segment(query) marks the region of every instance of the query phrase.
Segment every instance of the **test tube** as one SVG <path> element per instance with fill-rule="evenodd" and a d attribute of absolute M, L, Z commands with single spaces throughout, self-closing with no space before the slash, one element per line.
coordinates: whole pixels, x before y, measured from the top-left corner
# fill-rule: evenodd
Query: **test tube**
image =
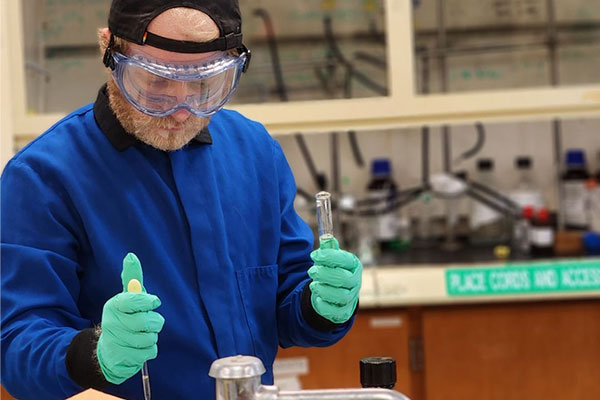
<path fill-rule="evenodd" d="M 331 194 L 327 192 L 324 191 L 317 193 L 316 198 L 317 211 L 317 215 L 319 234 L 319 238 L 321 242 L 324 241 L 329 240 L 334 238 L 333 233 L 332 213 L 331 204 Z"/>
<path fill-rule="evenodd" d="M 151 400 L 151 393 L 148 368 L 147 363 L 148 362 L 144 362 L 142 369 L 142 379 L 144 398 L 146 400 Z"/>
<path fill-rule="evenodd" d="M 146 362 L 144 362 L 141 372 L 142 378 L 143 389 L 144 399 L 147 400 L 151 400 L 151 393 L 148 368 Z M 142 287 L 141 282 L 136 279 L 131 279 L 128 283 L 127 288 L 128 292 L 137 293 L 142 292 Z"/>

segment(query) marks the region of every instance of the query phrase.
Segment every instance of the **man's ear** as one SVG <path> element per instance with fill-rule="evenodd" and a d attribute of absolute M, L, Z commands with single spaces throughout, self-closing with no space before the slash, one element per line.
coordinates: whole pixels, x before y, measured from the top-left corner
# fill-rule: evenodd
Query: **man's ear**
<path fill-rule="evenodd" d="M 111 35 L 109 28 L 105 27 L 107 28 L 102 28 L 98 29 L 98 39 L 101 51 L 103 53 L 108 45 L 110 38 L 110 33 Z"/>

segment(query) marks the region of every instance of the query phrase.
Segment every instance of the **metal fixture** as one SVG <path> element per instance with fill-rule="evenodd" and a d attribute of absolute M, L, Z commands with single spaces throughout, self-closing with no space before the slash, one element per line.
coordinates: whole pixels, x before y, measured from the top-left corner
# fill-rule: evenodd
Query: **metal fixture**
<path fill-rule="evenodd" d="M 260 380 L 265 369 L 260 359 L 255 357 L 239 355 L 216 360 L 211 367 L 208 375 L 216 379 L 216 400 L 223 400 L 411 400 L 399 392 L 387 389 L 338 389 L 316 390 L 282 391 L 276 386 L 270 385 L 261 385 Z"/>

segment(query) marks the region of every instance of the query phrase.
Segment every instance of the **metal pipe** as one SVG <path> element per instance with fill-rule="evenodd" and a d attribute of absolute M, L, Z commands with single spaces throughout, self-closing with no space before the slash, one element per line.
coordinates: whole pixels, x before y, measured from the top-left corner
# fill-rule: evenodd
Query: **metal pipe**
<path fill-rule="evenodd" d="M 556 40 L 557 36 L 555 24 L 556 20 L 556 14 L 554 0 L 547 0 L 547 36 L 549 55 L 550 63 L 549 63 L 551 83 L 552 86 L 557 86 L 559 81 L 558 64 L 557 45 Z"/>
<path fill-rule="evenodd" d="M 430 188 L 430 130 L 429 126 L 423 126 L 421 129 L 421 150 L 422 184 L 425 189 Z M 421 58 L 422 62 L 421 91 L 424 95 L 429 94 L 430 88 L 430 55 L 427 50 L 427 47 L 423 47 L 424 52 Z"/>
<path fill-rule="evenodd" d="M 557 223 L 559 232 L 565 230 L 565 214 L 563 210 L 564 196 L 561 183 L 562 173 L 562 158 L 561 156 L 563 152 L 562 141 L 562 125 L 560 119 L 553 119 L 553 147 L 555 163 L 556 185 L 557 216 Z"/>
<path fill-rule="evenodd" d="M 558 230 L 565 230 L 565 217 L 563 209 L 564 196 L 561 184 L 562 164 L 561 160 L 562 150 L 562 125 L 560 119 L 555 118 L 552 125 L 553 146 L 555 165 L 556 193 L 557 209 L 557 220 Z M 554 0 L 547 0 L 547 33 L 550 75 L 551 85 L 554 87 L 559 85 L 559 79 L 557 41 L 556 18 L 556 10 Z"/>
<path fill-rule="evenodd" d="M 430 164 L 429 160 L 430 146 L 430 130 L 428 126 L 422 126 L 421 131 L 422 162 L 422 184 L 424 188 L 429 188 L 430 184 Z"/>
<path fill-rule="evenodd" d="M 542 34 L 549 29 L 546 23 L 539 24 L 522 24 L 516 25 L 510 24 L 506 24 L 490 26 L 489 25 L 476 27 L 446 28 L 446 34 L 451 37 L 464 36 L 470 37 L 491 34 L 506 34 L 507 32 L 519 34 Z M 554 25 L 557 32 L 566 32 L 570 33 L 575 32 L 598 30 L 600 29 L 600 22 L 584 21 L 586 22 L 569 22 L 555 23 Z M 415 32 L 418 37 L 437 37 L 438 33 L 437 28 L 433 29 L 422 29 Z"/>
<path fill-rule="evenodd" d="M 291 391 L 283 391 L 275 398 L 278 400 L 348 400 L 409 400 L 407 397 L 398 392 L 386 389 L 331 389 L 329 390 L 313 390 Z"/>
<path fill-rule="evenodd" d="M 438 23 L 437 28 L 437 48 L 447 48 L 447 39 L 445 21 L 444 5 L 443 0 L 437 0 L 437 19 Z M 442 127 L 442 140 L 443 162 L 444 171 L 447 173 L 451 173 L 451 137 L 450 128 L 447 124 Z M 446 93 L 448 90 L 448 85 L 447 62 L 445 54 L 440 53 L 437 59 L 439 64 L 441 88 L 441 93 Z"/>

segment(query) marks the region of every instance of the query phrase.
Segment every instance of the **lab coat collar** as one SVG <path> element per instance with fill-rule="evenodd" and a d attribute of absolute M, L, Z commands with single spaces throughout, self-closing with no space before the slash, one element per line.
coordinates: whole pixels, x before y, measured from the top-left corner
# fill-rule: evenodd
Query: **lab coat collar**
<path fill-rule="evenodd" d="M 94 104 L 94 115 L 96 122 L 112 145 L 119 151 L 123 151 L 133 145 L 140 142 L 137 138 L 125 131 L 123 127 L 112 110 L 109 103 L 106 83 L 100 89 L 96 100 Z M 207 126 L 192 139 L 200 144 L 212 144 L 212 138 Z"/>

